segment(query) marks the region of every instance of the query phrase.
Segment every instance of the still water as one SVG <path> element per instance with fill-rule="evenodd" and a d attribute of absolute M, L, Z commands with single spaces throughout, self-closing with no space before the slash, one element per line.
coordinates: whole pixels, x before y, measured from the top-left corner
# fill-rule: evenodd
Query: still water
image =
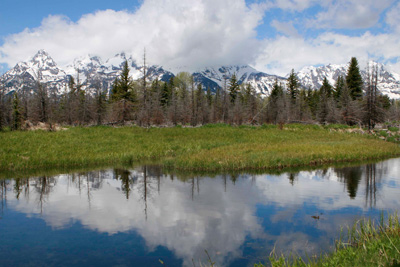
<path fill-rule="evenodd" d="M 244 266 L 266 261 L 271 250 L 275 247 L 278 252 L 293 251 L 300 255 L 311 255 L 331 251 L 342 226 L 350 225 L 363 216 L 378 218 L 382 211 L 394 211 L 400 208 L 400 159 L 392 159 L 382 162 L 354 167 L 333 168 L 276 175 L 243 175 L 187 176 L 166 174 L 158 167 L 145 166 L 127 170 L 118 169 L 52 176 L 0 180 L 0 266 L 52 266 L 163 266 L 160 260 L 167 266 L 197 266 L 208 263 L 208 255 L 219 266 Z"/>

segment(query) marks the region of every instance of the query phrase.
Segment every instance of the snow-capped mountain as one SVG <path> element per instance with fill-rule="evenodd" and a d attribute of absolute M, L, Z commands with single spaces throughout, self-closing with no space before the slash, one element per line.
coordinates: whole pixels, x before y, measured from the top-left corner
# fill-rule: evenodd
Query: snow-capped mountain
<path fill-rule="evenodd" d="M 45 84 L 50 91 L 60 95 L 67 90 L 69 78 L 74 77 L 75 82 L 79 82 L 84 90 L 90 91 L 94 88 L 100 86 L 105 90 L 109 91 L 114 80 L 120 74 L 122 63 L 127 60 L 130 67 L 130 75 L 135 80 L 140 79 L 143 74 L 143 67 L 138 64 L 132 57 L 128 57 L 123 53 L 117 55 L 104 61 L 99 56 L 88 55 L 75 59 L 73 63 L 62 69 L 56 64 L 49 54 L 42 49 L 29 61 L 19 63 L 0 78 L 0 82 L 5 85 L 6 93 L 26 89 L 33 92 L 38 81 Z M 201 83 L 205 89 L 209 88 L 214 92 L 219 88 L 223 88 L 229 84 L 229 81 L 234 73 L 237 77 L 239 84 L 245 84 L 250 83 L 257 92 L 264 96 L 268 95 L 276 78 L 280 82 L 285 83 L 285 78 L 260 72 L 249 66 L 224 66 L 220 67 L 206 68 L 193 73 L 195 84 Z M 157 79 L 163 81 L 167 81 L 177 73 L 170 72 L 159 66 L 149 66 L 147 70 L 147 76 L 150 81 Z"/>
<path fill-rule="evenodd" d="M 214 90 L 218 87 L 223 88 L 227 87 L 231 78 L 234 73 L 240 85 L 249 83 L 257 92 L 263 96 L 267 96 L 271 90 L 274 83 L 277 78 L 279 82 L 285 83 L 286 79 L 285 78 L 274 75 L 267 74 L 256 70 L 250 66 L 244 65 L 246 66 L 224 66 L 220 67 L 208 68 L 193 73 L 194 79 L 196 83 L 202 83 L 205 88 L 209 87 Z"/>
<path fill-rule="evenodd" d="M 44 50 L 40 50 L 32 59 L 26 62 L 20 62 L 13 68 L 0 77 L 0 82 L 4 85 L 6 93 L 14 91 L 24 90 L 33 91 L 36 85 L 36 81 L 40 81 L 46 84 L 49 89 L 59 94 L 67 81 L 66 72 L 60 69 L 54 61 Z"/>
<path fill-rule="evenodd" d="M 6 94 L 16 91 L 22 90 L 35 91 L 38 81 L 46 85 L 48 91 L 59 95 L 67 91 L 69 79 L 74 76 L 75 82 L 82 84 L 82 89 L 90 91 L 96 87 L 100 87 L 104 90 L 109 91 L 114 80 L 121 73 L 123 61 L 127 60 L 130 67 L 130 75 L 135 80 L 142 77 L 142 66 L 137 65 L 135 61 L 130 57 L 128 59 L 124 53 L 118 54 L 104 62 L 99 57 L 89 55 L 74 60 L 73 64 L 66 66 L 63 70 L 59 67 L 46 51 L 40 50 L 33 58 L 26 62 L 20 62 L 13 68 L 0 77 L 0 83 L 4 85 Z M 158 66 L 147 66 L 147 77 L 150 82 L 156 79 L 167 81 L 174 75 Z"/>
<path fill-rule="evenodd" d="M 348 68 L 349 64 L 345 64 L 337 65 L 329 64 L 329 65 L 317 67 L 311 66 L 305 67 L 296 74 L 299 79 L 301 84 L 307 88 L 315 89 L 319 89 L 322 85 L 325 76 L 330 84 L 334 86 L 338 77 L 341 76 L 345 77 L 347 73 Z M 400 99 L 400 75 L 391 71 L 383 64 L 370 61 L 369 66 L 378 66 L 378 87 L 382 93 L 382 94 L 387 95 L 391 98 L 396 99 Z M 364 68 L 359 71 L 365 80 L 367 76 L 367 72 Z"/>
<path fill-rule="evenodd" d="M 99 56 L 87 55 L 76 59 L 71 64 L 63 68 L 59 67 L 46 51 L 40 50 L 36 55 L 26 62 L 20 62 L 13 68 L 0 77 L 0 84 L 4 89 L 6 94 L 21 90 L 32 92 L 37 88 L 38 81 L 44 84 L 50 93 L 61 94 L 67 91 L 69 79 L 74 76 L 75 81 L 80 83 L 83 89 L 90 92 L 95 88 L 101 88 L 109 93 L 113 82 L 121 72 L 123 62 L 127 60 L 130 67 L 130 75 L 135 81 L 143 76 L 143 66 L 137 63 L 133 58 L 121 53 L 104 61 Z M 261 96 L 268 96 L 275 81 L 285 84 L 286 78 L 261 72 L 249 66 L 220 66 L 201 69 L 192 73 L 196 84 L 202 84 L 204 89 L 210 88 L 214 93 L 217 88 L 226 88 L 233 74 L 235 74 L 240 85 L 249 83 Z M 333 86 L 339 75 L 346 76 L 348 64 L 338 65 L 330 65 L 315 67 L 306 67 L 296 74 L 304 88 L 318 89 L 321 85 L 325 76 Z M 400 75 L 390 71 L 382 64 L 378 63 L 379 73 L 379 88 L 383 94 L 396 99 L 400 98 Z M 157 80 L 166 81 L 184 69 L 177 69 L 173 72 L 165 70 L 162 66 L 147 66 L 147 77 L 149 81 Z M 366 77 L 366 71 L 361 70 L 362 76 Z"/>

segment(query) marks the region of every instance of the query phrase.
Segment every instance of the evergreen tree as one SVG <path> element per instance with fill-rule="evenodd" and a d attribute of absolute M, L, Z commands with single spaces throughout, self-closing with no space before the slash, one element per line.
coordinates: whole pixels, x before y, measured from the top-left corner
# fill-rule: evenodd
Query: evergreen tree
<path fill-rule="evenodd" d="M 358 104 L 357 106 L 358 101 L 353 101 L 349 90 L 346 84 L 345 84 L 342 91 L 340 99 L 340 104 L 341 108 L 340 113 L 340 121 L 343 123 L 350 125 L 354 125 L 358 123 L 359 122 L 358 115 Z"/>
<path fill-rule="evenodd" d="M 331 85 L 329 83 L 326 77 L 325 77 L 322 85 L 319 91 L 320 98 L 319 99 L 319 119 L 321 123 L 327 123 L 325 122 L 331 123 L 335 122 L 337 118 L 337 114 L 336 105 L 334 100 L 333 89 Z"/>
<path fill-rule="evenodd" d="M 4 126 L 4 110 L 3 97 L 4 99 L 3 95 L 3 91 L 1 87 L 0 88 L 0 131 L 2 131 Z"/>
<path fill-rule="evenodd" d="M 128 119 L 131 112 L 133 104 L 136 102 L 136 94 L 134 88 L 134 84 L 132 80 L 129 75 L 130 72 L 127 60 L 123 64 L 123 68 L 119 78 L 116 78 L 113 85 L 111 93 L 111 99 L 113 103 L 114 101 L 114 106 L 115 115 L 123 124 Z"/>
<path fill-rule="evenodd" d="M 298 95 L 299 91 L 300 83 L 297 76 L 294 71 L 294 69 L 293 68 L 287 80 L 287 89 L 290 97 L 292 101 L 292 103 L 294 103 Z"/>
<path fill-rule="evenodd" d="M 37 107 L 39 115 L 38 117 L 40 122 L 42 122 L 46 123 L 48 120 L 48 96 L 46 88 L 41 82 L 37 82 L 37 88 L 36 95 Z"/>
<path fill-rule="evenodd" d="M 229 94 L 231 102 L 232 103 L 234 103 L 235 102 L 240 90 L 239 84 L 236 77 L 236 74 L 233 74 L 230 80 L 229 85 Z"/>
<path fill-rule="evenodd" d="M 98 87 L 96 91 L 96 111 L 95 109 L 97 120 L 97 125 L 101 125 L 103 121 L 106 110 L 106 94 L 103 92 L 102 91 L 100 87 Z"/>
<path fill-rule="evenodd" d="M 169 105 L 171 96 L 171 92 L 170 89 L 172 88 L 168 83 L 164 83 L 162 87 L 161 96 L 160 101 L 161 105 L 165 107 L 165 106 Z M 170 82 L 172 80 L 171 78 Z"/>
<path fill-rule="evenodd" d="M 21 127 L 21 116 L 19 99 L 17 93 L 14 93 L 13 104 L 13 112 L 12 110 L 13 115 L 12 117 L 13 121 L 12 126 L 12 130 L 19 130 Z"/>
<path fill-rule="evenodd" d="M 350 94 L 353 100 L 360 99 L 362 96 L 362 89 L 363 83 L 361 74 L 359 68 L 358 62 L 356 58 L 352 56 L 346 78 L 346 83 L 350 92 Z"/>
<path fill-rule="evenodd" d="M 328 98 L 330 98 L 333 94 L 333 89 L 326 77 L 324 77 L 323 83 L 320 89 L 320 92 L 321 96 L 323 94 Z"/>
<path fill-rule="evenodd" d="M 334 89 L 334 95 L 336 102 L 339 102 L 341 97 L 342 92 L 345 85 L 345 82 L 343 76 L 339 75 L 336 81 Z"/>
<path fill-rule="evenodd" d="M 311 119 L 311 112 L 309 107 L 307 91 L 309 91 L 305 89 L 301 89 L 299 93 L 298 101 L 299 109 L 299 120 L 302 121 L 306 121 Z"/>
<path fill-rule="evenodd" d="M 70 91 L 70 93 L 74 93 L 75 89 L 75 81 L 73 77 L 71 75 L 68 83 L 68 87 Z"/>
<path fill-rule="evenodd" d="M 207 87 L 206 96 L 208 104 L 208 106 L 211 106 L 212 105 L 213 97 L 211 92 L 211 88 L 209 87 Z"/>
<path fill-rule="evenodd" d="M 132 103 L 136 101 L 136 94 L 134 90 L 133 82 L 129 75 L 130 71 L 127 60 L 123 64 L 123 68 L 119 78 L 116 78 L 112 87 L 112 91 L 111 97 L 112 101 L 115 101 L 124 100 L 132 102 Z"/>
<path fill-rule="evenodd" d="M 272 88 L 271 93 L 268 99 L 268 104 L 267 115 L 268 121 L 275 123 L 282 123 L 286 122 L 286 103 L 284 91 L 282 85 L 278 83 L 278 80 L 276 79 Z"/>
<path fill-rule="evenodd" d="M 315 119 L 317 115 L 317 113 L 320 97 L 319 91 L 315 90 L 312 90 L 310 87 L 307 91 L 307 102 L 309 106 L 312 117 Z"/>

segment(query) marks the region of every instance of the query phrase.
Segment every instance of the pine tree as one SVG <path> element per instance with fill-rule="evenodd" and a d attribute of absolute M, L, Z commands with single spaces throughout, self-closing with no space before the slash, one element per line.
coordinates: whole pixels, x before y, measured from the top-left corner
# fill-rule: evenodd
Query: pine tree
<path fill-rule="evenodd" d="M 123 64 L 123 68 L 119 78 L 116 78 L 113 84 L 111 97 L 112 101 L 126 100 L 131 102 L 135 102 L 136 100 L 136 95 L 134 91 L 133 82 L 129 75 L 130 72 L 129 68 L 128 63 L 126 60 Z"/>
<path fill-rule="evenodd" d="M 45 85 L 38 81 L 37 84 L 36 99 L 37 97 L 37 106 L 39 114 L 39 121 L 42 122 L 46 123 L 48 119 L 48 113 L 47 115 L 48 107 L 48 96 L 47 91 Z"/>
<path fill-rule="evenodd" d="M 319 91 L 320 98 L 319 99 L 319 119 L 321 123 L 327 123 L 325 122 L 331 123 L 335 122 L 337 119 L 337 113 L 336 104 L 334 100 L 333 88 L 329 83 L 326 77 L 325 77 L 322 85 Z"/>
<path fill-rule="evenodd" d="M 324 77 L 323 83 L 320 89 L 320 93 L 321 95 L 323 94 L 328 98 L 330 98 L 333 94 L 333 89 L 326 77 Z"/>
<path fill-rule="evenodd" d="M 12 130 L 19 130 L 21 127 L 21 116 L 19 99 L 17 93 L 14 93 L 13 104 L 13 112 L 12 110 L 13 115 L 12 117 L 13 121 L 12 126 Z"/>
<path fill-rule="evenodd" d="M 236 77 L 236 74 L 233 74 L 230 80 L 229 85 L 229 94 L 231 102 L 232 103 L 234 103 L 235 102 L 240 90 L 239 84 Z"/>
<path fill-rule="evenodd" d="M 343 76 L 339 75 L 336 81 L 334 89 L 334 95 L 336 102 L 339 102 L 341 97 L 341 95 L 343 91 L 344 85 L 345 87 L 345 82 Z"/>
<path fill-rule="evenodd" d="M 160 102 L 163 107 L 169 105 L 171 96 L 170 85 L 169 87 L 168 83 L 164 83 L 162 87 Z"/>
<path fill-rule="evenodd" d="M 101 90 L 100 85 L 96 90 L 96 106 L 95 110 L 97 119 L 97 125 L 101 125 L 103 120 L 106 109 L 106 94 Z"/>
<path fill-rule="evenodd" d="M 123 64 L 123 68 L 121 73 L 119 77 L 115 79 L 112 89 L 111 99 L 114 104 L 114 111 L 117 113 L 116 116 L 123 124 L 127 120 L 132 110 L 132 106 L 136 101 L 137 96 L 134 90 L 134 84 L 132 80 L 129 75 L 130 72 L 127 60 Z"/>
<path fill-rule="evenodd" d="M 275 123 L 282 123 L 286 122 L 286 103 L 284 91 L 282 85 L 278 83 L 278 80 L 276 79 L 272 88 L 271 93 L 268 99 L 268 104 L 267 115 L 268 121 Z"/>
<path fill-rule="evenodd" d="M 345 84 L 342 91 L 340 99 L 340 104 L 341 108 L 340 113 L 340 118 L 341 122 L 350 125 L 354 125 L 358 123 L 359 122 L 357 109 L 358 111 L 358 104 L 357 106 L 358 101 L 353 101 L 349 90 L 346 84 Z"/>
<path fill-rule="evenodd" d="M 290 97 L 293 103 L 294 103 L 298 95 L 299 91 L 300 83 L 297 76 L 294 71 L 294 69 L 293 68 L 287 80 L 287 89 Z"/>
<path fill-rule="evenodd" d="M 350 63 L 346 78 L 346 83 L 350 92 L 350 94 L 353 100 L 360 99 L 362 96 L 362 89 L 363 83 L 359 68 L 357 59 L 354 57 L 352 57 Z"/>
<path fill-rule="evenodd" d="M 211 88 L 209 87 L 207 87 L 206 96 L 209 108 L 210 107 L 211 107 L 213 99 L 212 93 L 211 92 Z"/>
<path fill-rule="evenodd" d="M 0 88 L 0 131 L 2 131 L 4 126 L 4 110 L 3 97 L 4 99 L 3 95 L 3 91 L 1 87 Z"/>

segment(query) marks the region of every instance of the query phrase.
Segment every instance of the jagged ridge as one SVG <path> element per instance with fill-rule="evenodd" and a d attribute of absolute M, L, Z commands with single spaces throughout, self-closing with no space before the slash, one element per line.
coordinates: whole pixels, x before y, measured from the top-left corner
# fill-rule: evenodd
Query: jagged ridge
<path fill-rule="evenodd" d="M 51 93 L 59 95 L 65 92 L 71 76 L 78 79 L 83 89 L 90 92 L 95 88 L 100 86 L 105 90 L 109 91 L 114 80 L 120 73 L 123 61 L 127 60 L 131 70 L 131 77 L 136 80 L 142 78 L 142 67 L 131 57 L 127 57 L 124 53 L 118 54 L 104 62 L 99 56 L 88 55 L 74 60 L 74 62 L 63 69 L 61 69 L 45 50 L 40 50 L 30 61 L 20 63 L 0 77 L 0 83 L 4 85 L 6 94 L 21 90 L 32 91 L 36 89 L 35 84 L 39 81 L 45 84 Z M 249 84 L 262 96 L 268 96 L 275 81 L 286 84 L 286 78 L 261 72 L 249 66 L 221 66 L 202 69 L 192 73 L 196 84 L 202 84 L 205 90 L 209 88 L 214 92 L 219 88 L 225 88 L 229 83 L 229 79 L 235 74 L 240 84 Z M 319 89 L 325 76 L 333 86 L 339 75 L 346 76 L 348 64 L 336 65 L 330 65 L 319 67 L 306 67 L 297 73 L 300 83 L 306 88 Z M 379 88 L 383 94 L 396 99 L 400 98 L 400 75 L 390 71 L 383 64 L 373 63 L 378 65 L 380 74 L 379 79 Z M 156 79 L 167 81 L 177 73 L 165 70 L 162 66 L 148 66 L 148 78 L 150 82 Z M 366 72 L 362 70 L 362 75 L 366 77 Z"/>

